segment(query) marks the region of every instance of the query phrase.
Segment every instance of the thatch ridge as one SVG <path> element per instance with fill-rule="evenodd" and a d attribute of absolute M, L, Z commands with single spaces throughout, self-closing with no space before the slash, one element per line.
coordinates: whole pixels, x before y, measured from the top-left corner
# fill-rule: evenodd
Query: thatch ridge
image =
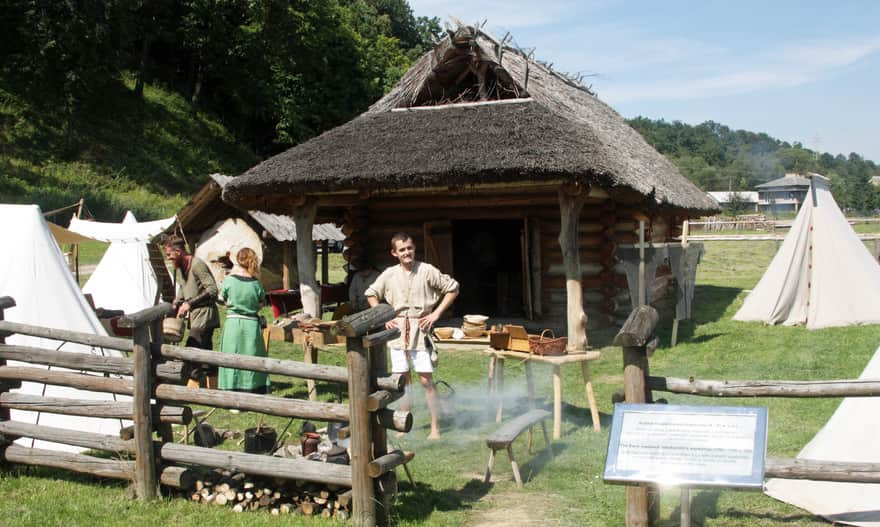
<path fill-rule="evenodd" d="M 244 205 L 256 196 L 279 193 L 317 193 L 343 189 L 365 189 L 479 184 L 483 183 L 562 179 L 609 187 L 626 186 L 648 197 L 656 204 L 694 211 L 717 211 L 717 204 L 677 171 L 675 166 L 650 146 L 622 117 L 588 90 L 510 46 L 504 48 L 500 71 L 496 62 L 492 67 L 508 82 L 513 82 L 519 95 L 533 100 L 519 104 L 456 105 L 434 110 L 392 111 L 424 98 L 423 86 L 454 44 L 448 36 L 435 49 L 424 54 L 389 93 L 356 119 L 254 166 L 224 189 L 224 200 Z M 499 41 L 479 30 L 470 45 L 480 65 L 493 61 L 498 52 Z"/>

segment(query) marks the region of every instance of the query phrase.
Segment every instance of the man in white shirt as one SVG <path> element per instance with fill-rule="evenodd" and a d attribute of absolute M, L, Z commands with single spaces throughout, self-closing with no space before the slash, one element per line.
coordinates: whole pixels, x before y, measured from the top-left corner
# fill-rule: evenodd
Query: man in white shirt
<path fill-rule="evenodd" d="M 398 233 L 391 237 L 391 253 L 400 263 L 386 269 L 364 292 L 371 307 L 377 305 L 383 300 L 392 306 L 399 316 L 386 324 L 387 328 L 400 328 L 401 336 L 389 344 L 391 350 L 392 372 L 402 374 L 406 377 L 406 393 L 401 403 L 401 409 L 407 411 L 411 408 L 410 362 L 426 392 L 426 398 L 431 417 L 431 431 L 427 439 L 438 439 L 440 435 L 433 378 L 434 366 L 431 361 L 430 336 L 431 328 L 459 294 L 459 284 L 451 277 L 442 273 L 434 266 L 415 260 L 415 245 L 410 235 Z"/>

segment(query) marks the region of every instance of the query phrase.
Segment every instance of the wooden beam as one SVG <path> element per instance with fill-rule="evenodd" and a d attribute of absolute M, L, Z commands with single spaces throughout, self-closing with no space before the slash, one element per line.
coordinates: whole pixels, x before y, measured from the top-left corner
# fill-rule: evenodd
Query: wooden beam
<path fill-rule="evenodd" d="M 100 418 L 121 419 L 132 419 L 132 406 L 130 402 L 100 401 L 89 399 L 77 399 L 46 397 L 17 393 L 0 393 L 0 408 L 68 415 L 74 415 Z M 192 410 L 188 407 L 153 404 L 151 409 L 154 422 L 172 424 L 188 424 L 192 419 Z"/>
<path fill-rule="evenodd" d="M 315 274 L 315 253 L 312 240 L 312 231 L 317 210 L 317 203 L 313 200 L 308 200 L 302 204 L 294 207 L 292 215 L 295 225 L 297 236 L 297 266 L 301 300 L 304 312 L 318 318 L 322 315 L 321 309 L 320 291 Z"/>
<path fill-rule="evenodd" d="M 566 270 L 567 310 L 567 325 L 568 349 L 577 350 L 586 349 L 588 344 L 586 333 L 587 317 L 583 310 L 581 274 L 577 232 L 580 213 L 583 206 L 583 200 L 581 196 L 572 194 L 564 189 L 559 191 L 558 196 L 560 211 L 560 234 L 558 238 Z"/>
<path fill-rule="evenodd" d="M 826 380 L 811 381 L 745 380 L 702 380 L 667 377 L 647 377 L 648 387 L 653 390 L 704 396 L 721 397 L 781 397 L 804 398 L 853 397 L 873 397 L 880 396 L 880 379 Z"/>
<path fill-rule="evenodd" d="M 0 320 L 0 335 L 18 334 L 43 338 L 52 340 L 72 342 L 91 346 L 131 352 L 133 347 L 132 340 L 115 337 L 103 336 L 80 332 L 49 328 Z"/>

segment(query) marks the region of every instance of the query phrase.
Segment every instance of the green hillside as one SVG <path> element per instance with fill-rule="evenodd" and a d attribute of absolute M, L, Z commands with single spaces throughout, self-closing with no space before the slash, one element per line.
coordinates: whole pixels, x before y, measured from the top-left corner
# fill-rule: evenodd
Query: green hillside
<path fill-rule="evenodd" d="M 88 208 L 97 218 L 120 221 L 125 210 L 132 210 L 139 219 L 148 220 L 170 215 L 177 211 L 213 172 L 236 174 L 257 162 L 257 157 L 235 139 L 217 119 L 202 112 L 194 112 L 188 101 L 177 94 L 152 85 L 145 87 L 142 101 L 132 91 L 134 80 L 127 77 L 105 86 L 97 97 L 88 100 L 76 117 L 77 122 L 70 137 L 65 133 L 66 119 L 63 113 L 25 96 L 26 91 L 7 78 L 0 77 L 0 203 L 38 203 L 44 211 L 69 205 L 83 197 Z"/>

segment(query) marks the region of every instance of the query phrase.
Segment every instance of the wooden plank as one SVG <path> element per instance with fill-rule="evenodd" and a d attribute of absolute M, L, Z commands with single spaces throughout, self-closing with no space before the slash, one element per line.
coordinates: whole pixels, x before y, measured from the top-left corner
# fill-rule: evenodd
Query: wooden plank
<path fill-rule="evenodd" d="M 0 425 L 0 433 L 8 437 L 26 437 L 50 442 L 118 453 L 136 453 L 134 441 L 124 441 L 117 437 L 100 434 L 32 424 L 13 421 L 2 421 Z"/>
<path fill-rule="evenodd" d="M 349 412 L 348 405 L 342 404 L 306 401 L 268 395 L 234 392 L 210 389 L 190 389 L 186 387 L 166 384 L 159 384 L 155 389 L 155 395 L 157 399 L 178 404 L 197 404 L 215 407 L 257 412 L 282 417 L 294 417 L 308 419 L 338 421 L 347 421 Z"/>
<path fill-rule="evenodd" d="M 134 348 L 131 340 L 116 337 L 100 336 L 87 333 L 23 324 L 0 320 L 0 334 L 18 334 L 37 337 L 59 341 L 64 341 L 129 352 Z"/>
<path fill-rule="evenodd" d="M 508 421 L 502 425 L 489 436 L 486 441 L 487 446 L 494 449 L 506 448 L 511 443 L 527 428 L 551 416 L 550 412 L 540 409 L 533 409 L 515 418 Z"/>
<path fill-rule="evenodd" d="M 98 401 L 91 399 L 77 399 L 46 397 L 17 393 L 1 393 L 0 398 L 0 407 L 10 409 L 58 414 L 117 419 L 132 419 L 132 406 L 130 402 Z M 173 406 L 158 404 L 153 404 L 151 409 L 154 422 L 173 424 L 188 424 L 192 419 L 192 410 L 188 407 Z"/>
<path fill-rule="evenodd" d="M 159 450 L 162 461 L 191 464 L 274 478 L 294 479 L 312 482 L 345 486 L 351 486 L 351 466 L 330 463 L 322 463 L 300 458 L 294 459 L 206 448 L 175 443 L 164 443 Z"/>

